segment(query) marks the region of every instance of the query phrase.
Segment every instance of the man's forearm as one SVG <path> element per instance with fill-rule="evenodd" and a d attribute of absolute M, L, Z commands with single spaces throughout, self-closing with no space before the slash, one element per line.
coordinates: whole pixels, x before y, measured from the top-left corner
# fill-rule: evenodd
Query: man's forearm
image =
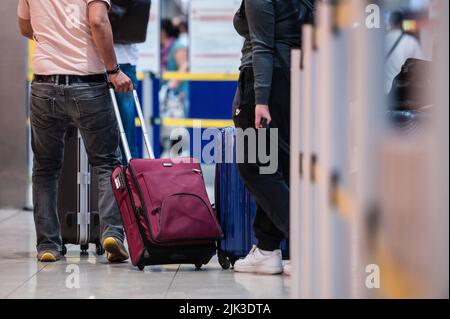
<path fill-rule="evenodd" d="M 19 27 L 22 35 L 27 38 L 31 40 L 33 40 L 33 37 L 34 33 L 31 24 L 31 22 L 32 21 L 19 18 Z"/>
<path fill-rule="evenodd" d="M 23 34 L 23 36 L 30 40 L 34 40 L 33 33 L 29 33 L 27 34 Z"/>
<path fill-rule="evenodd" d="M 106 69 L 109 70 L 114 69 L 117 65 L 117 61 L 114 49 L 113 40 L 113 36 L 111 26 L 107 15 L 101 17 L 92 17 L 90 20 L 90 24 L 94 42 L 104 62 Z"/>

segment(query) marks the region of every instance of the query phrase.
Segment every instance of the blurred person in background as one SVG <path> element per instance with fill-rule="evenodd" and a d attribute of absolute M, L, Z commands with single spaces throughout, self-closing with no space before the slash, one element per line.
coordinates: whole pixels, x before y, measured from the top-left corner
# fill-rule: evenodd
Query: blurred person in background
<path fill-rule="evenodd" d="M 112 27 L 114 39 L 114 48 L 120 68 L 132 81 L 135 89 L 138 85 L 136 69 L 138 63 L 139 55 L 138 43 L 145 42 L 150 13 L 151 0 L 111 0 L 111 8 L 109 15 Z M 130 93 L 116 93 L 117 100 L 125 132 L 126 133 L 132 157 L 134 158 L 138 157 L 138 149 L 136 139 L 134 96 Z M 123 155 L 122 161 L 126 165 L 126 159 Z"/>
<path fill-rule="evenodd" d="M 418 40 L 414 37 L 406 33 L 403 26 L 404 24 L 404 16 L 402 12 L 397 11 L 392 13 L 391 14 L 389 20 L 389 30 L 385 38 L 386 48 L 385 83 L 385 93 L 387 94 L 391 91 L 393 80 L 401 71 L 402 67 L 409 58 L 423 59 L 423 53 Z"/>
<path fill-rule="evenodd" d="M 161 22 L 161 32 L 160 36 L 161 40 L 161 72 L 163 73 L 167 71 L 167 67 L 168 63 L 169 55 L 174 44 L 179 35 L 179 30 L 175 27 L 170 19 L 163 19 Z"/>
<path fill-rule="evenodd" d="M 170 47 L 167 53 L 166 68 L 165 68 L 167 72 L 178 72 L 183 73 L 188 71 L 188 45 L 187 26 L 182 22 L 180 22 L 175 26 L 172 21 L 162 22 L 165 29 L 169 23 L 172 25 L 173 33 L 173 43 Z M 189 96 L 189 87 L 187 81 L 180 81 L 172 80 L 168 82 L 169 89 L 174 91 L 183 101 L 185 106 L 185 111 L 187 111 L 187 104 Z M 169 34 L 169 30 L 162 31 Z"/>
<path fill-rule="evenodd" d="M 33 56 L 33 80 L 31 85 L 30 116 L 32 135 L 32 147 L 34 155 L 33 170 L 33 193 L 34 217 L 37 239 L 37 259 L 42 262 L 54 262 L 60 259 L 62 247 L 61 229 L 57 212 L 57 193 L 64 153 L 64 139 L 68 127 L 73 124 L 79 129 L 85 144 L 90 163 L 99 179 L 99 209 L 102 227 L 102 243 L 110 262 L 122 262 L 129 258 L 127 251 L 124 245 L 124 232 L 119 211 L 112 192 L 110 180 L 112 172 L 120 163 L 119 142 L 119 133 L 107 82 L 107 76 L 117 92 L 124 93 L 132 91 L 133 87 L 132 81 L 120 70 L 114 50 L 112 31 L 108 16 L 111 0 L 19 0 L 18 8 L 19 26 L 22 36 L 35 41 L 36 46 Z"/>
<path fill-rule="evenodd" d="M 162 70 L 165 72 L 177 72 L 184 73 L 188 71 L 188 47 L 187 26 L 175 18 L 176 26 L 170 19 L 164 19 L 161 25 L 161 52 Z M 162 84 L 160 92 L 160 114 L 162 118 L 186 118 L 189 113 L 189 83 L 186 81 L 170 80 Z M 161 147 L 162 157 L 170 157 L 169 152 L 171 148 L 179 139 L 174 141 L 170 139 L 170 134 L 174 128 L 170 127 L 162 127 L 161 134 Z M 178 154 L 182 156 L 187 154 Z"/>
<path fill-rule="evenodd" d="M 172 23 L 176 29 L 177 28 L 179 30 L 179 34 L 178 39 L 183 46 L 185 47 L 189 47 L 189 43 L 188 24 L 185 18 L 180 16 L 178 16 L 172 19 Z"/>

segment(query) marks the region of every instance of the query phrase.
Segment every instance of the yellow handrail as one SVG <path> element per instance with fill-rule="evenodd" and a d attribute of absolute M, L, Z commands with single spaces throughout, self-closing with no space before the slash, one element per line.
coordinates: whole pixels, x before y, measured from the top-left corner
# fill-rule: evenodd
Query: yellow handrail
<path fill-rule="evenodd" d="M 195 81 L 216 82 L 237 81 L 239 77 L 239 73 L 200 73 L 178 72 L 166 72 L 162 74 L 162 79 L 166 81 L 172 80 L 181 81 Z"/>
<path fill-rule="evenodd" d="M 28 42 L 28 72 L 27 77 L 28 75 L 28 81 L 31 82 L 33 78 L 32 61 L 35 45 L 34 41 L 30 40 Z"/>
<path fill-rule="evenodd" d="M 200 119 L 186 118 L 182 119 L 178 118 L 157 118 L 152 121 L 158 125 L 169 127 L 176 127 L 195 128 L 199 127 L 204 128 L 223 128 L 227 127 L 234 126 L 233 120 L 217 119 Z M 137 127 L 142 126 L 138 118 L 136 118 L 135 123 Z"/>

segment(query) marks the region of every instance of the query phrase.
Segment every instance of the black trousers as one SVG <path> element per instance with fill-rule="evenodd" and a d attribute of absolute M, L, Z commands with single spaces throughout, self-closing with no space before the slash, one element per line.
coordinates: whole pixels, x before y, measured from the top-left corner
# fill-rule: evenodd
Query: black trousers
<path fill-rule="evenodd" d="M 257 209 L 254 227 L 258 248 L 265 250 L 272 251 L 280 248 L 281 242 L 289 237 L 289 191 L 290 163 L 289 154 L 278 148 L 278 169 L 276 173 L 268 175 L 261 173 L 260 169 L 262 165 L 258 161 L 252 164 L 248 159 L 248 151 L 254 151 L 258 147 L 249 144 L 247 139 L 243 149 L 245 161 L 239 164 L 239 170 L 243 181 L 255 198 L 257 203 Z M 290 144 L 290 87 L 288 71 L 280 68 L 274 68 L 272 88 L 269 106 L 272 119 L 271 128 L 278 128 L 279 138 Z M 245 129 L 255 129 L 255 97 L 253 68 L 244 68 L 240 75 L 238 91 L 235 101 L 234 121 L 237 128 Z M 268 137 L 266 141 L 267 149 L 270 145 Z"/>

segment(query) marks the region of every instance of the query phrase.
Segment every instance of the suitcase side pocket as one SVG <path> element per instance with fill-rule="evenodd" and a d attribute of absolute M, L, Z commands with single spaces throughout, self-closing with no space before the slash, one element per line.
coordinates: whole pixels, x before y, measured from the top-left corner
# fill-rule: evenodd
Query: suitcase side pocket
<path fill-rule="evenodd" d="M 161 242 L 204 241 L 214 241 L 219 239 L 223 236 L 218 226 L 214 217 L 214 212 L 211 212 L 209 205 L 198 195 L 186 193 L 177 193 L 166 197 L 163 201 L 160 209 L 156 210 L 159 215 L 159 230 L 156 239 Z"/>

